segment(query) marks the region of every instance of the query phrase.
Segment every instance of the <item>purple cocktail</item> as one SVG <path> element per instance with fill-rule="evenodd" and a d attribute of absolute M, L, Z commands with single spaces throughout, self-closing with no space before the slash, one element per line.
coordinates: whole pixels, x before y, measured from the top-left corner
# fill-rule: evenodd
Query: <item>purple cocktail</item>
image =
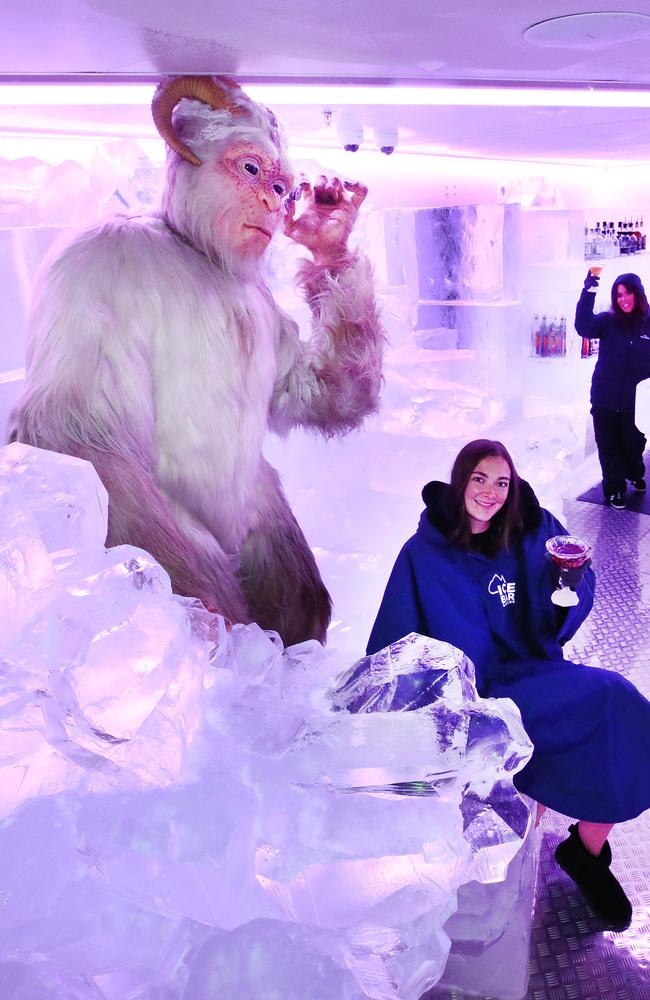
<path fill-rule="evenodd" d="M 554 562 L 563 570 L 579 569 L 588 560 L 591 547 L 587 542 L 577 537 L 569 535 L 556 535 L 546 541 L 546 548 Z M 551 596 L 552 603 L 562 607 L 576 606 L 579 602 L 578 594 L 570 586 L 563 583 L 561 573 L 558 587 Z"/>

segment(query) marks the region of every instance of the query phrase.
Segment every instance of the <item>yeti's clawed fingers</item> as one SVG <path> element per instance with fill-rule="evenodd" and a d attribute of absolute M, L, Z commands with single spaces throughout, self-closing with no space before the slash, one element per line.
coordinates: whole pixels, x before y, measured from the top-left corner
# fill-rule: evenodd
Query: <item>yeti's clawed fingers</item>
<path fill-rule="evenodd" d="M 313 193 L 315 203 L 321 205 L 338 205 L 341 199 L 341 183 L 336 176 L 330 184 L 326 176 L 322 175 L 319 178 L 318 183 L 314 185 Z"/>
<path fill-rule="evenodd" d="M 345 181 L 344 186 L 347 191 L 350 192 L 352 204 L 357 208 L 359 208 L 367 196 L 368 188 L 359 182 L 353 182 Z"/>
<path fill-rule="evenodd" d="M 312 251 L 318 261 L 340 261 L 359 210 L 369 190 L 358 181 L 343 181 L 338 177 L 329 178 L 323 174 L 319 176 L 313 187 L 305 177 L 300 180 L 300 188 L 303 201 L 302 211 L 298 216 L 295 210 L 297 197 L 294 191 L 286 201 L 285 234 Z"/>

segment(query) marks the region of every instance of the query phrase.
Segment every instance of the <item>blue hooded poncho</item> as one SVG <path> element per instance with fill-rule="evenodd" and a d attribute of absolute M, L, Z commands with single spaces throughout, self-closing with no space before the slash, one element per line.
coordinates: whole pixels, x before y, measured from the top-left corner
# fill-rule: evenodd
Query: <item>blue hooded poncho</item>
<path fill-rule="evenodd" d="M 395 563 L 368 644 L 368 653 L 373 653 L 412 631 L 445 641 L 463 650 L 475 664 L 479 694 L 484 697 L 509 697 L 516 703 L 535 749 L 531 760 L 515 778 L 517 788 L 543 804 L 569 816 L 593 822 L 613 823 L 633 818 L 650 806 L 650 704 L 631 683 L 615 672 L 565 661 L 561 647 L 573 636 L 592 608 L 595 583 L 594 571 L 587 569 L 578 589 L 579 605 L 565 611 L 550 603 L 558 571 L 546 558 L 545 541 L 554 535 L 568 533 L 550 512 L 541 508 L 530 486 L 521 480 L 524 533 L 509 551 L 502 550 L 492 557 L 462 548 L 448 539 L 451 527 L 446 484 L 430 482 L 422 492 L 427 508 L 422 514 L 416 534 L 406 542 Z"/>
<path fill-rule="evenodd" d="M 600 344 L 591 384 L 591 403 L 594 407 L 616 411 L 634 410 L 637 384 L 650 377 L 650 317 L 636 312 L 627 316 L 610 311 L 594 314 L 595 289 L 582 290 L 576 309 L 575 328 L 582 337 L 599 340 Z M 616 278 L 612 286 L 611 298 L 613 302 L 619 283 L 645 298 L 645 290 L 637 274 L 625 273 Z"/>

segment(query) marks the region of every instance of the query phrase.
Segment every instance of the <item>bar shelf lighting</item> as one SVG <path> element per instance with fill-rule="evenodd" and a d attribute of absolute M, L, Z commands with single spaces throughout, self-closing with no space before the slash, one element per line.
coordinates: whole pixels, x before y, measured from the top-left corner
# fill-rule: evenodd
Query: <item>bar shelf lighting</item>
<path fill-rule="evenodd" d="M 241 79 L 242 84 L 251 97 L 272 106 L 342 106 L 346 105 L 407 106 L 505 107 L 650 108 L 650 90 L 608 88 L 604 86 L 568 87 L 437 85 L 402 84 L 398 85 L 351 83 L 262 83 Z M 18 106 L 148 105 L 155 89 L 154 83 L 112 83 L 104 78 L 101 83 L 22 83 L 0 84 L 0 106 Z"/>

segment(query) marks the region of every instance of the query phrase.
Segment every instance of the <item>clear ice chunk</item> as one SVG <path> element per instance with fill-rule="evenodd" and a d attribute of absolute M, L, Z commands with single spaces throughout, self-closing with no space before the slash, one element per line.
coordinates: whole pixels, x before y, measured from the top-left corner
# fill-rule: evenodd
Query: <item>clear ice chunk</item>
<path fill-rule="evenodd" d="M 226 632 L 223 620 L 192 599 L 174 597 L 166 572 L 146 553 L 129 545 L 105 550 L 107 498 L 92 468 L 84 462 L 12 444 L 0 452 L 0 886 L 0 972 L 17 997 L 69 996 L 83 1000 L 135 1000 L 158 995 L 170 1000 L 334 997 L 340 1000 L 416 1000 L 442 978 L 452 946 L 447 922 L 458 913 L 459 892 L 480 883 L 498 893 L 530 839 L 530 812 L 512 787 L 512 776 L 529 759 L 531 748 L 513 703 L 478 698 L 471 663 L 455 648 L 414 634 L 341 672 L 341 657 L 311 641 L 285 650 L 278 636 L 249 624 Z M 511 889 L 500 925 L 491 924 L 490 949 L 514 910 Z M 473 955 L 482 957 L 480 944 L 462 922 L 459 939 Z"/>

